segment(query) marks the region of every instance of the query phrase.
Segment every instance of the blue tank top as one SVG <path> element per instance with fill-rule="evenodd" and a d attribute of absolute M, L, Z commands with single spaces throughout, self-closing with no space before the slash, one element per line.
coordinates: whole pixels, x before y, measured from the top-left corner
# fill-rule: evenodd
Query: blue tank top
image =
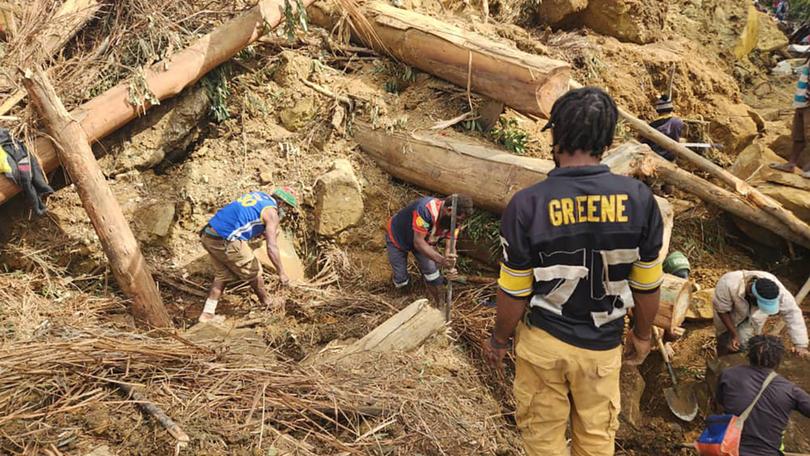
<path fill-rule="evenodd" d="M 209 224 L 220 236 L 230 241 L 241 240 L 247 241 L 256 237 L 265 231 L 265 226 L 262 220 L 262 214 L 265 209 L 278 207 L 276 201 L 269 195 L 263 192 L 252 192 L 242 196 L 221 209 L 210 219 Z"/>

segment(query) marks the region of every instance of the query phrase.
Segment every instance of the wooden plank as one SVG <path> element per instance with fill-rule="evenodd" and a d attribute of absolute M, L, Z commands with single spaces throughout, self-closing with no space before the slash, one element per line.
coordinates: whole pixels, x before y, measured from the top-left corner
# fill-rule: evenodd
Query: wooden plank
<path fill-rule="evenodd" d="M 377 327 L 361 339 L 343 350 L 340 355 L 342 357 L 346 355 L 363 351 L 409 351 L 418 347 L 426 340 L 444 327 L 445 323 L 443 312 L 439 309 L 431 306 L 427 299 L 421 299 L 412 303 Z"/>

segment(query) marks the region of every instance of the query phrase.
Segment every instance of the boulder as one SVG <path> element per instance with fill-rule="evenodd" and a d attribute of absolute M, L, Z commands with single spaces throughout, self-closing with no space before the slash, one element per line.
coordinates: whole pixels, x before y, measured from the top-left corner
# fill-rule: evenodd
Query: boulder
<path fill-rule="evenodd" d="M 756 186 L 761 192 L 777 201 L 804 221 L 810 223 L 810 185 L 800 176 L 774 170 L 769 167 L 769 163 L 781 163 L 786 162 L 769 148 L 760 142 L 755 142 L 740 153 L 730 171 L 736 176 Z M 773 247 L 785 247 L 784 239 L 768 231 L 741 219 L 735 218 L 735 222 L 742 231 L 762 244 Z"/>
<path fill-rule="evenodd" d="M 295 87 L 302 84 L 301 81 L 308 79 L 312 72 L 313 66 L 313 60 L 295 51 L 284 51 L 279 54 L 279 62 L 273 74 L 273 80 L 280 85 L 284 87 Z"/>
<path fill-rule="evenodd" d="M 282 125 L 289 131 L 296 132 L 308 124 L 314 117 L 316 113 L 316 106 L 314 97 L 307 96 L 298 100 L 290 107 L 283 109 L 279 114 Z"/>
<path fill-rule="evenodd" d="M 712 116 L 709 126 L 709 135 L 714 141 L 722 143 L 726 154 L 733 155 L 749 146 L 758 135 L 757 124 L 751 116 L 751 108 L 745 104 L 739 103 L 733 103 L 723 96 L 711 96 L 708 104 L 715 108 L 717 114 Z"/>
<path fill-rule="evenodd" d="M 582 12 L 578 22 L 601 34 L 611 36 L 623 41 L 643 44 L 655 41 L 662 36 L 667 14 L 668 2 L 658 1 L 626 0 L 589 0 L 587 8 Z"/>
<path fill-rule="evenodd" d="M 185 91 L 181 95 L 153 108 L 143 117 L 139 118 L 101 142 L 98 155 L 104 156 L 99 162 L 105 174 L 109 176 L 121 174 L 134 170 L 142 171 L 153 168 L 164 162 L 176 162 L 185 157 L 190 145 L 197 141 L 207 124 L 210 101 L 203 88 L 196 86 Z"/>
<path fill-rule="evenodd" d="M 542 0 L 538 6 L 538 18 L 541 23 L 549 25 L 556 25 L 572 14 L 584 10 L 588 5 L 588 0 Z"/>
<path fill-rule="evenodd" d="M 349 161 L 340 159 L 335 161 L 331 171 L 321 176 L 317 181 L 315 187 L 315 210 L 316 230 L 320 235 L 332 236 L 355 224 L 361 219 L 364 208 L 360 184 L 356 177 Z"/>
<path fill-rule="evenodd" d="M 159 202 L 142 207 L 136 210 L 134 215 L 136 230 L 139 238 L 143 240 L 148 239 L 155 236 L 161 238 L 168 235 L 174 221 L 176 208 L 174 203 L 168 202 Z"/>
<path fill-rule="evenodd" d="M 772 52 L 787 47 L 789 43 L 787 36 L 779 29 L 774 18 L 767 14 L 762 12 L 757 12 L 759 19 L 759 31 L 756 49 L 763 52 Z"/>

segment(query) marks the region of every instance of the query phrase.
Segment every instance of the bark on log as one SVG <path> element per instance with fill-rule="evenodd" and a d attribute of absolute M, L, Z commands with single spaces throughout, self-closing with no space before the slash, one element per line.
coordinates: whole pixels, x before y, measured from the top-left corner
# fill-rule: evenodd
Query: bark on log
<path fill-rule="evenodd" d="M 47 26 L 36 40 L 38 44 L 37 48 L 41 57 L 36 62 L 48 60 L 66 45 L 68 41 L 92 19 L 101 7 L 99 0 L 67 0 L 61 6 Z M 18 103 L 25 98 L 25 90 L 20 89 L 14 91 L 0 106 L 0 116 L 4 115 Z"/>
<path fill-rule="evenodd" d="M 157 99 L 162 100 L 177 95 L 186 87 L 193 84 L 218 65 L 222 64 L 248 45 L 254 42 L 268 30 L 278 25 L 283 19 L 281 9 L 285 0 L 264 0 L 244 14 L 224 24 L 212 32 L 198 40 L 184 50 L 144 70 L 145 84 Z M 123 126 L 152 106 L 147 102 L 137 106 L 129 103 L 129 81 L 125 81 L 70 112 L 71 117 L 77 120 L 91 142 L 104 137 Z M 55 149 L 48 139 L 37 139 L 32 149 L 46 173 L 54 170 L 60 164 Z M 8 179 L 0 179 L 0 205 L 19 192 L 19 188 Z M 305 7 L 315 0 L 302 0 Z"/>
<path fill-rule="evenodd" d="M 503 102 L 520 112 L 547 118 L 554 101 L 567 90 L 570 65 L 565 62 L 527 53 L 488 38 L 474 32 L 469 32 L 431 17 L 378 2 L 359 8 L 371 26 L 371 33 L 361 27 L 355 38 L 381 53 L 387 54 L 402 62 L 472 91 Z M 341 19 L 341 14 L 323 2 L 319 2 L 307 9 L 311 22 L 329 30 L 333 29 Z"/>
<path fill-rule="evenodd" d="M 124 293 L 132 299 L 132 312 L 136 319 L 155 327 L 171 327 L 171 322 L 160 295 L 135 238 L 92 152 L 87 136 L 79 123 L 70 116 L 44 73 L 40 69 L 34 73 L 28 70 L 23 80 L 30 98 L 51 135 L 59 146 L 59 158 L 66 168 L 77 189 L 78 194 L 99 238 L 105 253 L 109 260 L 112 272 Z"/>
<path fill-rule="evenodd" d="M 416 348 L 445 325 L 444 315 L 441 310 L 430 305 L 428 299 L 419 299 L 384 322 L 361 339 L 343 350 L 340 354 L 341 358 L 350 354 L 365 351 L 408 351 Z"/>

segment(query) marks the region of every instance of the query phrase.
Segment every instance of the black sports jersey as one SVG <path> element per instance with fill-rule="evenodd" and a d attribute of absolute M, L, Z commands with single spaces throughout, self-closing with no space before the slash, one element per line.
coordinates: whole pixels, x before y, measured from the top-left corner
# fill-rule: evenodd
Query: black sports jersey
<path fill-rule="evenodd" d="M 544 181 L 518 192 L 512 199 L 502 217 L 501 232 L 503 259 L 499 283 L 502 290 L 514 296 L 531 297 L 529 318 L 532 325 L 539 327 L 567 343 L 586 349 L 605 350 L 614 348 L 620 344 L 624 317 L 634 303 L 631 290 L 638 292 L 652 292 L 658 289 L 663 277 L 661 264 L 658 258 L 663 236 L 663 224 L 659 208 L 649 188 L 636 179 L 611 173 L 606 165 L 554 169 Z"/>

